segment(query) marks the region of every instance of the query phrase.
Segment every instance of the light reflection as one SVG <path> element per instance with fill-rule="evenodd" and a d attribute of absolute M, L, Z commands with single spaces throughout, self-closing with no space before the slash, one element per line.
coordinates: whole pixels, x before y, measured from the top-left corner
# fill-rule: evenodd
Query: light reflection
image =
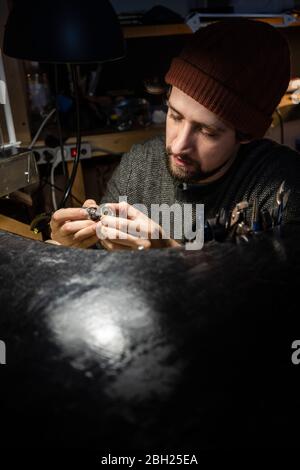
<path fill-rule="evenodd" d="M 117 358 L 121 356 L 125 349 L 126 341 L 121 329 L 117 324 L 111 323 L 103 324 L 103 321 L 98 321 L 102 319 L 97 318 L 93 318 L 91 329 L 89 326 L 88 332 L 90 337 L 90 346 L 94 349 L 100 348 L 104 352 L 106 356 L 111 357 Z"/>
<path fill-rule="evenodd" d="M 172 392 L 174 385 L 180 378 L 183 365 L 180 357 L 174 354 L 174 346 L 169 340 L 167 332 L 163 328 L 151 301 L 140 291 L 134 287 L 125 286 L 116 290 L 113 288 L 93 287 L 76 297 L 71 292 L 63 298 L 55 300 L 48 308 L 47 317 L 52 336 L 59 349 L 62 360 L 66 360 L 74 368 L 81 371 L 88 377 L 92 378 L 101 370 L 101 377 L 107 377 L 102 383 L 103 391 L 110 397 L 129 399 L 139 399 L 152 396 L 156 393 L 167 396 Z M 70 280 L 70 286 L 77 283 L 75 277 Z M 80 280 L 81 292 L 84 284 L 84 280 Z"/>
<path fill-rule="evenodd" d="M 105 291 L 100 292 L 96 289 L 92 289 L 77 298 L 64 297 L 66 298 L 56 299 L 56 303 L 49 307 L 49 320 L 51 329 L 54 334 L 56 341 L 67 355 L 77 356 L 76 364 L 83 364 L 87 361 L 96 357 L 108 360 L 111 365 L 117 365 L 122 358 L 131 354 L 132 330 L 138 327 L 149 327 L 151 323 L 151 317 L 140 307 L 145 301 L 135 294 L 135 302 L 132 301 L 132 294 L 130 290 L 122 289 L 117 292 Z M 130 317 L 128 317 L 128 307 L 131 303 Z"/>

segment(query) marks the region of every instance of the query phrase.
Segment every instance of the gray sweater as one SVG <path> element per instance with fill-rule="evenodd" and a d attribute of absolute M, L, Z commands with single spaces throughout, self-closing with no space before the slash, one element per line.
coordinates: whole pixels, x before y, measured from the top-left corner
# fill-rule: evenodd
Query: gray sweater
<path fill-rule="evenodd" d="M 205 219 L 213 218 L 223 207 L 230 212 L 239 201 L 246 200 L 251 204 L 256 198 L 259 209 L 267 208 L 270 212 L 275 204 L 276 193 L 283 179 L 291 192 L 283 219 L 284 223 L 300 223 L 300 154 L 287 147 L 266 139 L 256 140 L 241 146 L 235 161 L 225 175 L 215 182 L 207 184 L 193 184 L 183 185 L 173 180 L 168 171 L 164 154 L 165 146 L 165 141 L 163 137 L 157 137 L 144 143 L 134 145 L 130 151 L 123 155 L 121 162 L 110 179 L 105 195 L 100 203 L 118 202 L 119 196 L 127 196 L 128 204 L 144 204 L 150 212 L 150 204 L 166 204 L 171 205 L 175 202 L 182 204 L 187 202 L 204 204 Z M 245 219 L 250 223 L 250 208 Z"/>

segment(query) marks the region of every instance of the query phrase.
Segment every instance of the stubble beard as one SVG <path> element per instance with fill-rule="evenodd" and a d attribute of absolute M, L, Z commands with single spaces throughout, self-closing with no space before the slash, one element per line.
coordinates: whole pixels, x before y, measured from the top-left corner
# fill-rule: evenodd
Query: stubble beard
<path fill-rule="evenodd" d="M 191 165 L 192 165 L 189 169 L 172 165 L 172 152 L 170 147 L 166 147 L 165 153 L 166 163 L 167 168 L 172 178 L 176 181 L 182 183 L 201 183 L 201 181 L 206 179 L 216 174 L 227 164 L 229 159 L 224 162 L 216 168 L 210 171 L 205 172 L 201 168 L 201 164 L 185 156 L 181 157 L 186 161 Z"/>
<path fill-rule="evenodd" d="M 172 152 L 170 147 L 166 147 L 165 153 L 167 169 L 168 169 L 169 173 L 174 180 L 181 183 L 196 183 L 210 176 L 210 174 L 216 171 L 210 172 L 206 172 L 202 171 L 201 166 L 198 162 L 193 161 L 187 157 L 181 157 L 186 161 L 192 166 L 189 168 L 179 167 L 172 164 Z"/>

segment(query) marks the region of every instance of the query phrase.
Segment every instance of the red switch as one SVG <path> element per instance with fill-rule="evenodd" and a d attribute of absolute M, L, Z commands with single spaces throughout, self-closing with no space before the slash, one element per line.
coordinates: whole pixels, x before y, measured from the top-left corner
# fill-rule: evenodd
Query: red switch
<path fill-rule="evenodd" d="M 77 149 L 78 148 L 74 147 L 72 148 L 71 149 L 71 157 L 75 158 L 77 155 Z"/>

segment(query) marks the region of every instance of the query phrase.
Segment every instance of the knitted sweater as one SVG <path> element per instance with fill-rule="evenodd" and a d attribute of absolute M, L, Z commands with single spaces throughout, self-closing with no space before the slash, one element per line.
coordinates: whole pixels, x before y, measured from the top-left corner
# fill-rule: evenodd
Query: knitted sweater
<path fill-rule="evenodd" d="M 150 213 L 151 204 L 198 203 L 204 203 L 205 219 L 213 218 L 223 207 L 230 212 L 239 201 L 247 200 L 251 206 L 255 198 L 260 210 L 265 208 L 271 211 L 276 204 L 276 193 L 283 180 L 291 191 L 283 218 L 283 223 L 300 223 L 300 155 L 288 147 L 276 143 L 267 139 L 256 140 L 241 146 L 234 162 L 227 172 L 218 180 L 208 184 L 182 184 L 175 181 L 169 174 L 164 153 L 165 149 L 165 141 L 163 137 L 157 137 L 142 144 L 135 144 L 128 153 L 123 155 L 121 162 L 110 179 L 106 192 L 101 202 L 118 202 L 120 196 L 127 196 L 128 204 L 144 204 Z M 246 221 L 250 224 L 250 209 L 246 215 Z"/>

